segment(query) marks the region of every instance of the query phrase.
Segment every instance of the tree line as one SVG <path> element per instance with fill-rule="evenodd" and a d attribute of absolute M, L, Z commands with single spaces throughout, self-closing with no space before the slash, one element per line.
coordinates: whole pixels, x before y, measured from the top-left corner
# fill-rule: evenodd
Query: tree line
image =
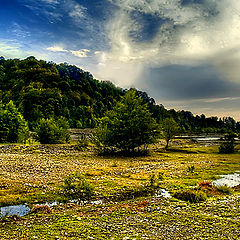
<path fill-rule="evenodd" d="M 41 125 L 49 126 L 50 125 L 55 126 L 55 132 L 58 132 L 57 128 L 63 128 L 63 126 L 73 128 L 94 128 L 102 124 L 116 115 L 123 114 L 120 110 L 123 102 L 130 98 L 136 103 L 137 99 L 141 99 L 140 105 L 148 110 L 147 119 L 149 126 L 163 123 L 165 119 L 171 119 L 178 124 L 180 133 L 203 133 L 208 132 L 222 133 L 240 130 L 240 124 L 230 117 L 219 119 L 217 117 L 195 116 L 190 111 L 175 111 L 174 109 L 168 110 L 161 104 L 156 104 L 154 99 L 149 97 L 147 93 L 136 89 L 124 89 L 117 87 L 112 83 L 108 81 L 98 81 L 89 73 L 75 66 L 64 63 L 58 64 L 37 59 L 32 56 L 22 60 L 18 59 L 4 59 L 4 57 L 0 57 L 0 96 L 1 100 L 0 111 L 0 142 L 6 142 L 21 141 L 26 138 L 28 129 L 32 131 L 36 130 Z M 134 118 L 134 114 L 128 116 L 134 128 L 144 128 L 144 122 L 138 124 Z M 63 135 L 60 142 L 68 139 L 68 136 Z M 108 121 L 109 131 L 115 131 Z M 17 133 L 12 134 L 14 128 L 19 129 Z M 128 96 L 128 92 L 134 92 L 134 96 Z M 121 131 L 121 125 L 119 125 L 117 131 Z M 131 109 L 124 110 L 131 112 Z M 118 109 L 114 114 L 114 109 Z M 154 118 L 154 123 L 150 120 Z M 101 119 L 105 116 L 105 120 Z"/>

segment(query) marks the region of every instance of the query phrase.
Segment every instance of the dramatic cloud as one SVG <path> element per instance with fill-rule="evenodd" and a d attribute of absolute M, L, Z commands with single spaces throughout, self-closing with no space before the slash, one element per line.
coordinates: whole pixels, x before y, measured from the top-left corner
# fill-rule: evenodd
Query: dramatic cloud
<path fill-rule="evenodd" d="M 126 64 L 134 62 L 141 63 L 145 66 L 162 66 L 166 64 L 183 64 L 190 65 L 206 63 L 213 65 L 216 69 L 226 76 L 229 80 L 238 81 L 236 72 L 240 68 L 231 62 L 240 61 L 240 48 L 239 44 L 240 36 L 240 18 L 239 14 L 240 6 L 240 2 L 235 0 L 226 0 L 216 1 L 210 0 L 202 1 L 193 1 L 167 0 L 163 1 L 153 0 L 149 1 L 133 0 L 117 0 L 113 2 L 118 5 L 119 10 L 109 24 L 108 27 L 109 36 L 112 48 L 110 52 L 107 53 L 105 65 L 108 67 L 107 61 L 112 66 L 114 60 L 116 65 L 126 63 Z M 139 25 L 134 18 L 134 12 L 141 14 L 145 14 L 152 15 L 159 19 L 162 23 L 151 41 L 143 42 L 134 41 L 130 33 L 140 31 L 143 25 Z M 232 51 L 234 51 L 235 55 L 231 55 Z M 201 5 L 196 3 L 201 2 Z"/>

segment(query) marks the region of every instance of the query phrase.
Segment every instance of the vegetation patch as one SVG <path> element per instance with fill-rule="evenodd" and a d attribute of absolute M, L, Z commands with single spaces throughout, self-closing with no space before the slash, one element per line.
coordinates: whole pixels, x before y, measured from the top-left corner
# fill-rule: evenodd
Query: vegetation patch
<path fill-rule="evenodd" d="M 200 190 L 181 190 L 183 191 L 178 191 L 173 194 L 173 198 L 174 197 L 181 200 L 187 201 L 191 203 L 196 203 L 201 202 L 207 200 L 207 194 L 204 192 Z"/>

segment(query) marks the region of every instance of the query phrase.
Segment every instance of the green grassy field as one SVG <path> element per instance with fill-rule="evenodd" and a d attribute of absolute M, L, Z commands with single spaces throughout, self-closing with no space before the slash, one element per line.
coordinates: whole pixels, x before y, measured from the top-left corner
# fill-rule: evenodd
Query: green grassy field
<path fill-rule="evenodd" d="M 140 190 L 151 183 L 149 179 L 154 173 L 156 177 L 160 173 L 163 177 L 158 183 L 158 187 L 167 189 L 171 194 L 181 189 L 191 189 L 200 182 L 207 180 L 211 181 L 218 178 L 222 174 L 229 174 L 240 170 L 240 153 L 230 154 L 218 154 L 218 147 L 201 145 L 179 140 L 174 142 L 168 152 L 164 151 L 161 144 L 152 145 L 149 156 L 139 157 L 115 157 L 97 156 L 91 148 L 83 152 L 76 151 L 74 145 L 2 145 L 0 157 L 0 205 L 5 206 L 14 204 L 27 203 L 31 205 L 36 203 L 57 200 L 64 201 L 63 189 L 64 179 L 72 173 L 79 172 L 94 188 L 93 200 L 103 199 L 102 203 L 97 205 L 88 203 L 80 204 L 66 202 L 53 207 L 51 213 L 35 212 L 20 218 L 7 217 L 0 219 L 0 239 L 240 239 L 240 201 L 239 192 L 235 191 L 229 196 L 219 195 L 210 197 L 204 202 L 191 204 L 174 198 L 166 199 L 148 195 Z M 188 170 L 194 165 L 194 171 Z"/>

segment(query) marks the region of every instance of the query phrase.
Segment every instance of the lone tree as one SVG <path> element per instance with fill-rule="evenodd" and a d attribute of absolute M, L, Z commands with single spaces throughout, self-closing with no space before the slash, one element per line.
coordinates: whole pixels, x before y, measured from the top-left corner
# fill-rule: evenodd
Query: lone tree
<path fill-rule="evenodd" d="M 179 132 L 179 127 L 177 123 L 171 118 L 167 118 L 163 120 L 162 127 L 162 135 L 166 142 L 165 150 L 166 149 L 167 151 L 169 144 L 170 140 Z"/>
<path fill-rule="evenodd" d="M 114 108 L 106 113 L 105 117 L 99 120 L 99 124 L 96 131 L 96 137 L 99 149 L 103 149 L 103 151 L 114 151 L 119 150 L 127 153 L 134 152 L 143 146 L 143 150 L 147 150 L 148 144 L 153 143 L 156 139 L 158 135 L 157 126 L 156 122 L 149 111 L 147 104 L 143 104 L 142 99 L 136 96 L 135 90 L 129 90 L 126 94 L 122 99 L 120 103 L 119 101 Z"/>

